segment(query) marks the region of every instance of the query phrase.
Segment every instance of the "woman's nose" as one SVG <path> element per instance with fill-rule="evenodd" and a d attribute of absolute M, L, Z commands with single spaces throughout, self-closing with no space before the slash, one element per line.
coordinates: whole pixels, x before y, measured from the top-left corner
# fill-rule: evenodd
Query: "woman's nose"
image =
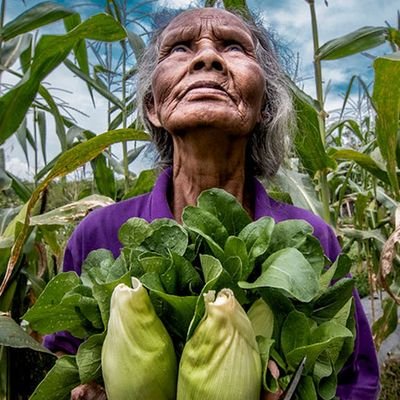
<path fill-rule="evenodd" d="M 198 50 L 198 51 L 192 60 L 190 67 L 191 72 L 205 70 L 212 70 L 224 73 L 226 72 L 226 64 L 223 58 L 213 46 L 208 45 Z"/>

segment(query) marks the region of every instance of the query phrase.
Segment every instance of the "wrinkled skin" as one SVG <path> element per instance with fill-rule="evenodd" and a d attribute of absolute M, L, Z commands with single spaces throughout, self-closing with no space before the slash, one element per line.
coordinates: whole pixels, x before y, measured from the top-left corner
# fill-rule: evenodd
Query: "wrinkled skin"
<path fill-rule="evenodd" d="M 260 119 L 265 85 L 264 73 L 257 61 L 255 46 L 250 32 L 238 17 L 221 9 L 200 9 L 182 13 L 172 21 L 162 34 L 158 64 L 153 74 L 152 85 L 154 102 L 148 107 L 149 115 L 154 125 L 163 127 L 173 135 L 186 134 L 206 128 L 221 135 L 248 135 Z"/>
<path fill-rule="evenodd" d="M 95 382 L 91 382 L 86 384 L 81 385 L 75 388 L 71 392 L 71 400 L 107 400 L 106 394 L 104 388 Z"/>
<path fill-rule="evenodd" d="M 147 116 L 154 125 L 166 129 L 172 137 L 174 150 L 173 165 L 173 191 L 170 203 L 175 218 L 179 221 L 184 206 L 194 204 L 201 191 L 211 187 L 220 187 L 234 195 L 251 214 L 252 201 L 251 196 L 246 188 L 246 146 L 251 133 L 256 125 L 261 119 L 264 102 L 265 84 L 265 75 L 256 58 L 256 46 L 249 30 L 237 16 L 220 9 L 207 8 L 187 11 L 176 17 L 161 34 L 159 60 L 152 77 L 152 89 L 153 99 L 147 105 Z"/>

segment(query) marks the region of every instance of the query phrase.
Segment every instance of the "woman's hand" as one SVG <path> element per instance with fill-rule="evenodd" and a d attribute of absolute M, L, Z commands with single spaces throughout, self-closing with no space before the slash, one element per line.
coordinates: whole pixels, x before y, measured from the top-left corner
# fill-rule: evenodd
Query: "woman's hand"
<path fill-rule="evenodd" d="M 263 389 L 260 400 L 279 400 L 281 397 L 283 392 L 284 391 L 280 390 L 276 393 L 265 392 Z M 277 365 L 273 360 L 269 360 L 268 362 L 268 366 L 267 367 L 272 376 L 276 379 L 278 379 L 280 375 L 279 369 Z"/>
<path fill-rule="evenodd" d="M 279 400 L 281 398 L 282 392 L 275 393 L 271 393 L 263 392 L 261 398 L 261 400 Z"/>
<path fill-rule="evenodd" d="M 89 383 L 80 385 L 75 388 L 71 391 L 71 395 L 70 400 L 107 400 L 106 394 L 104 388 L 95 382 L 91 382 Z"/>

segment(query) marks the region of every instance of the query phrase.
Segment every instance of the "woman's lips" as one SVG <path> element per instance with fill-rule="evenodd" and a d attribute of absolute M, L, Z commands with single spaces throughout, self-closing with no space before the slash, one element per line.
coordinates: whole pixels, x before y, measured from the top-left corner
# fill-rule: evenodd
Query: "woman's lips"
<path fill-rule="evenodd" d="M 211 81 L 197 81 L 190 85 L 189 86 L 184 93 L 183 97 L 190 93 L 190 98 L 195 98 L 214 97 L 219 96 L 217 97 L 225 96 L 231 97 L 221 85 L 215 82 Z"/>

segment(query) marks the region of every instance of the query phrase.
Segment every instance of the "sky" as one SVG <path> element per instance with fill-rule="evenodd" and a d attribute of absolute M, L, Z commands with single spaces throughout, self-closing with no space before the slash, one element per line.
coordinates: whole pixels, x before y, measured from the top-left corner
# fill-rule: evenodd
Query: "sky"
<path fill-rule="evenodd" d="M 313 50 L 309 6 L 305 0 L 248 0 L 249 8 L 258 15 L 266 26 L 274 31 L 279 38 L 289 47 L 294 57 L 299 54 L 301 85 L 308 94 L 315 96 L 313 73 Z M 388 22 L 392 27 L 397 27 L 397 11 L 400 7 L 398 0 L 328 0 L 328 6 L 321 0 L 315 0 L 319 30 L 320 44 L 353 31 L 363 26 L 385 26 Z M 89 116 L 72 112 L 79 125 L 96 133 L 105 132 L 107 124 L 106 113 L 106 101 L 96 94 L 96 109 L 90 102 L 85 84 L 62 66 L 46 77 L 46 84 L 58 90 L 57 95 L 65 101 Z M 372 82 L 373 74 L 371 59 L 363 55 L 357 55 L 340 60 L 323 62 L 323 77 L 325 85 L 330 81 L 330 89 L 327 96 L 326 108 L 330 113 L 341 106 L 344 92 L 352 75 L 361 75 L 367 83 Z M 33 178 L 31 154 L 31 169 L 28 170 L 24 155 L 16 139 L 12 136 L 3 146 L 6 156 L 6 169 L 14 174 L 23 178 Z M 56 0 L 54 2 L 68 6 L 74 6 L 85 3 L 76 9 L 85 17 L 94 12 L 101 12 L 105 0 L 86 0 L 82 1 Z M 6 0 L 6 23 L 27 9 L 41 1 L 35 0 Z M 194 1 L 182 0 L 158 0 L 144 5 L 149 13 L 161 7 L 180 8 L 201 4 L 201 0 Z M 60 152 L 58 139 L 55 134 L 48 134 L 48 160 Z M 39 32 L 48 33 L 63 33 L 63 23 L 56 23 Z M 370 55 L 377 56 L 391 52 L 387 44 L 370 51 Z M 150 167 L 149 162 L 139 160 L 130 167 L 136 173 L 142 169 Z M 144 0 L 127 0 L 132 8 L 142 5 Z M 17 82 L 5 73 L 2 78 L 2 82 L 15 83 Z M 112 150 L 118 157 L 121 153 L 121 146 L 115 145 Z M 51 120 L 47 127 L 52 130 Z"/>

